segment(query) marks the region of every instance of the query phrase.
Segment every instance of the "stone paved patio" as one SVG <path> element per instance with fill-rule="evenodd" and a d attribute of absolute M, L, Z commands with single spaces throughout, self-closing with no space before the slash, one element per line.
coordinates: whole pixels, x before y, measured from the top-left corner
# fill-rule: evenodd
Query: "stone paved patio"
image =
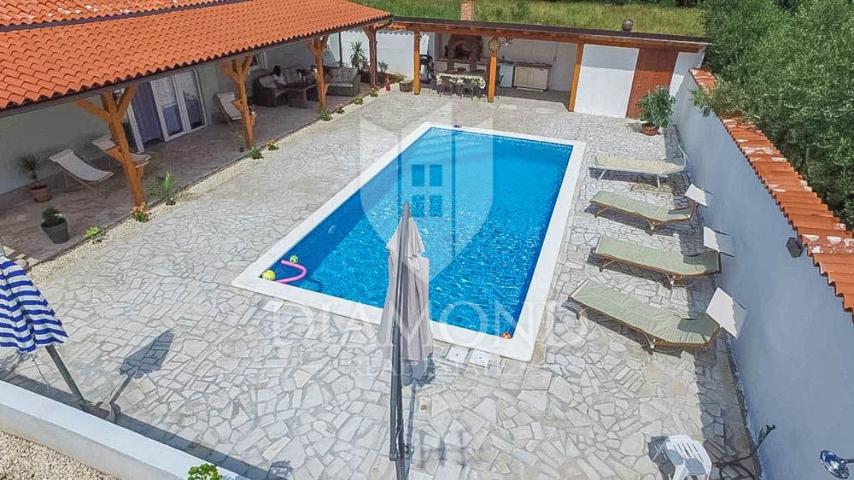
<path fill-rule="evenodd" d="M 679 155 L 675 136 L 643 137 L 633 122 L 567 113 L 560 103 L 505 97 L 491 105 L 481 101 L 451 99 L 426 92 L 420 96 L 387 94 L 329 123 L 318 123 L 289 137 L 263 160 L 242 162 L 221 176 L 192 187 L 175 207 L 159 207 L 149 224 L 131 224 L 102 243 L 35 272 L 47 296 L 67 324 L 72 340 L 61 350 L 88 398 L 115 401 L 122 408 L 121 424 L 253 478 L 392 478 L 387 452 L 388 374 L 379 370 L 375 326 L 287 304 L 275 314 L 262 309 L 268 298 L 230 286 L 230 280 L 359 173 L 361 169 L 426 120 L 586 141 L 586 161 L 603 152 L 644 156 Z M 684 433 L 709 441 L 710 451 L 726 447 L 730 454 L 745 452 L 747 441 L 725 340 L 722 336 L 707 350 L 650 355 L 642 350 L 640 337 L 597 315 L 577 317 L 566 298 L 586 278 L 595 278 L 668 309 L 699 312 L 713 293 L 712 278 L 669 290 L 661 278 L 633 269 L 609 268 L 601 272 L 589 253 L 601 233 L 687 252 L 700 248 L 699 223 L 663 229 L 649 236 L 638 223 L 614 216 L 593 217 L 587 201 L 600 189 L 616 190 L 665 204 L 687 185 L 680 179 L 660 187 L 626 178 L 591 179 L 584 168 L 572 224 L 566 233 L 548 311 L 532 363 L 501 360 L 486 368 L 444 361 L 449 345 L 438 343 L 437 381 L 418 394 L 413 478 L 659 479 L 668 471 L 651 460 L 649 442 L 661 435 Z M 61 398 L 61 383 L 43 354 L 30 362 L 5 353 L 0 359 L 0 378 Z"/>

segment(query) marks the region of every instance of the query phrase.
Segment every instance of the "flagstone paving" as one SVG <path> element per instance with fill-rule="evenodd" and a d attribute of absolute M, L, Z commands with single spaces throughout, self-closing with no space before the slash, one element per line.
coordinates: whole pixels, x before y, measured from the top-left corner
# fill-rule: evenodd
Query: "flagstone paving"
<path fill-rule="evenodd" d="M 47 266 L 40 285 L 68 327 L 71 339 L 61 350 L 88 399 L 103 401 L 113 398 L 123 412 L 118 423 L 252 478 L 392 478 L 388 457 L 388 373 L 381 370 L 376 326 L 287 303 L 278 312 L 265 311 L 266 297 L 229 286 L 235 276 L 378 157 L 425 120 L 587 141 L 586 162 L 600 153 L 679 158 L 676 134 L 646 138 L 631 121 L 567 113 L 561 104 L 524 98 L 500 98 L 495 104 L 440 96 L 426 91 L 420 96 L 389 93 L 329 123 L 318 123 L 287 138 L 276 152 L 266 152 L 264 160 L 247 160 L 186 192 L 175 207 L 159 207 L 148 224 L 134 224 L 66 260 L 62 268 Z M 692 252 L 701 249 L 699 222 L 646 233 L 639 223 L 608 214 L 595 219 L 587 202 L 599 189 L 607 189 L 666 204 L 687 187 L 683 178 L 655 189 L 654 182 L 621 177 L 591 178 L 585 167 L 578 188 L 572 223 L 567 229 L 543 327 L 532 362 L 493 359 L 486 367 L 444 361 L 449 345 L 438 342 L 436 384 L 419 392 L 415 408 L 413 478 L 662 479 L 661 468 L 651 460 L 650 442 L 661 435 L 684 433 L 705 441 L 712 452 L 744 453 L 748 444 L 725 339 L 722 335 L 709 348 L 693 352 L 646 354 L 640 336 L 592 313 L 578 317 L 567 296 L 586 278 L 595 278 L 660 307 L 700 313 L 713 292 L 713 278 L 702 279 L 669 290 L 662 278 L 631 268 L 610 267 L 601 272 L 589 253 L 602 233 L 644 244 Z M 63 386 L 45 355 L 24 362 L 5 352 L 0 357 L 0 378 L 60 398 Z"/>

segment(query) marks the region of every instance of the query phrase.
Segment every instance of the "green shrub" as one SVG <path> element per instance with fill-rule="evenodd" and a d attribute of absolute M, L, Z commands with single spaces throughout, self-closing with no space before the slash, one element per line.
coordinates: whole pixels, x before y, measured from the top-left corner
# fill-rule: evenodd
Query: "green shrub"
<path fill-rule="evenodd" d="M 360 96 L 354 97 L 353 104 L 358 105 L 362 105 L 363 103 L 364 102 L 362 97 Z"/>
<path fill-rule="evenodd" d="M 641 111 L 640 120 L 644 123 L 651 124 L 657 128 L 665 128 L 671 125 L 673 105 L 676 100 L 669 92 L 669 89 L 665 87 L 661 87 L 649 92 L 638 101 L 638 105 Z"/>
<path fill-rule="evenodd" d="M 249 157 L 256 160 L 261 159 L 263 158 L 263 154 L 261 150 L 257 147 L 254 147 L 250 150 Z"/>
<path fill-rule="evenodd" d="M 277 143 L 278 142 L 273 141 L 270 141 L 266 146 L 267 150 L 270 151 L 275 151 L 279 149 L 280 148 Z"/>
<path fill-rule="evenodd" d="M 59 225 L 65 221 L 64 215 L 58 209 L 51 207 L 47 207 L 42 213 L 42 227 L 51 227 Z"/>
<path fill-rule="evenodd" d="M 174 178 L 170 171 L 167 171 L 165 175 L 161 177 L 157 177 L 156 193 L 159 199 L 169 205 L 175 205 L 175 197 L 176 189 L 174 183 Z"/>
<path fill-rule="evenodd" d="M 85 236 L 86 240 L 92 241 L 94 243 L 101 243 L 106 232 L 104 229 L 98 226 L 91 226 L 86 229 Z"/>
<path fill-rule="evenodd" d="M 203 465 L 191 467 L 188 473 L 187 480 L 222 480 L 224 479 L 213 464 L 203 464 Z"/>
<path fill-rule="evenodd" d="M 713 43 L 709 50 L 708 64 L 718 77 L 718 86 L 706 96 L 700 95 L 699 100 L 722 117 L 736 112 L 755 123 L 807 179 L 811 186 L 847 225 L 854 226 L 854 73 L 854 7 L 849 0 L 803 0 L 798 4 L 782 0 L 707 0 L 706 27 Z"/>
<path fill-rule="evenodd" d="M 131 218 L 139 222 L 144 223 L 150 221 L 150 214 L 145 207 L 134 207 L 131 213 Z"/>
<path fill-rule="evenodd" d="M 323 121 L 328 121 L 332 120 L 332 114 L 326 109 L 324 109 L 320 111 L 319 118 Z"/>
<path fill-rule="evenodd" d="M 378 96 L 378 93 L 376 89 L 372 89 L 369 95 L 370 97 L 374 97 L 374 98 Z"/>

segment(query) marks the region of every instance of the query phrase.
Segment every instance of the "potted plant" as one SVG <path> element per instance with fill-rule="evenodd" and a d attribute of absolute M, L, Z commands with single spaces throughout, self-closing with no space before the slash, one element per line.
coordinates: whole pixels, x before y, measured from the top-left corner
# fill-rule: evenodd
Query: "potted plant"
<path fill-rule="evenodd" d="M 400 80 L 399 87 L 400 92 L 408 93 L 413 91 L 413 81 L 409 79 L 405 79 L 401 81 Z"/>
<path fill-rule="evenodd" d="M 35 155 L 29 154 L 22 157 L 20 160 L 21 167 L 32 180 L 29 190 L 35 202 L 44 202 L 49 201 L 52 197 L 51 193 L 47 184 L 39 181 L 39 170 L 43 159 Z"/>
<path fill-rule="evenodd" d="M 383 84 L 387 83 L 387 79 L 388 75 L 387 76 L 388 64 L 380 61 L 377 65 L 379 71 L 378 80 L 377 78 L 378 83 L 383 83 Z"/>
<path fill-rule="evenodd" d="M 669 92 L 668 88 L 664 87 L 658 87 L 658 88 L 645 94 L 638 103 L 641 112 L 640 119 L 642 123 L 641 128 L 643 133 L 650 136 L 658 134 L 659 129 L 668 127 L 671 123 L 672 115 L 672 107 L 676 100 Z"/>
<path fill-rule="evenodd" d="M 366 80 L 370 82 L 368 67 L 368 60 L 361 41 L 353 41 L 350 45 L 351 49 L 350 56 L 350 64 L 352 68 L 356 68 L 360 75 L 360 81 L 365 82 Z"/>
<path fill-rule="evenodd" d="M 56 244 L 65 243 L 69 238 L 67 222 L 63 214 L 54 208 L 53 207 L 49 207 L 42 212 L 42 219 L 41 228 L 50 239 Z"/>

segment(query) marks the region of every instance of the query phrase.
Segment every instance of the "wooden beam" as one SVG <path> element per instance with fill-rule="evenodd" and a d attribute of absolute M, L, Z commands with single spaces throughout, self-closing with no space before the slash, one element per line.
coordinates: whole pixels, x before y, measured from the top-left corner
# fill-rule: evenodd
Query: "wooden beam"
<path fill-rule="evenodd" d="M 229 62 L 220 63 L 220 67 L 224 72 L 233 82 L 235 86 L 235 99 L 233 102 L 234 106 L 241 112 L 242 123 L 244 128 L 244 135 L 246 147 L 250 149 L 254 147 L 254 136 L 255 114 L 250 108 L 248 102 L 248 96 L 246 88 L 246 76 L 251 67 L 252 58 L 252 54 L 247 54 L 246 57 L 233 59 Z"/>
<path fill-rule="evenodd" d="M 317 69 L 316 76 L 316 82 L 318 94 L 319 106 L 319 110 L 322 111 L 326 109 L 326 96 L 328 88 L 326 84 L 323 60 L 323 54 L 326 49 L 328 38 L 328 36 L 320 36 L 322 37 L 317 37 L 307 42 L 307 46 L 314 57 Z"/>
<path fill-rule="evenodd" d="M 568 104 L 568 109 L 570 112 L 574 112 L 576 103 L 582 63 L 583 57 L 584 43 L 578 43 L 576 50 L 576 55 L 573 73 L 570 96 Z"/>
<path fill-rule="evenodd" d="M 74 102 L 79 107 L 92 114 L 96 116 L 105 122 L 109 122 L 110 118 L 109 114 L 102 108 L 100 108 L 88 100 L 86 99 L 81 99 Z"/>
<path fill-rule="evenodd" d="M 420 51 L 421 35 L 420 31 L 413 31 L 413 77 L 412 86 L 414 95 L 420 95 L 421 91 L 421 87 L 420 72 L 421 68 L 420 57 Z"/>
<path fill-rule="evenodd" d="M 370 86 L 375 89 L 378 85 L 377 74 L 378 59 L 377 58 L 377 40 L 376 33 L 378 29 L 378 25 L 370 25 L 363 28 L 369 42 L 369 50 L 370 64 L 369 68 L 370 76 Z"/>
<path fill-rule="evenodd" d="M 142 181 L 142 172 L 134 163 L 123 125 L 123 120 L 127 109 L 136 91 L 136 86 L 129 86 L 122 95 L 118 104 L 112 92 L 105 92 L 100 95 L 104 113 L 108 115 L 107 123 L 110 130 L 112 139 L 116 147 L 112 149 L 111 156 L 119 160 L 122 165 L 134 207 L 139 208 L 145 208 L 145 199 Z"/>
<path fill-rule="evenodd" d="M 489 71 L 489 83 L 487 89 L 487 101 L 492 104 L 494 101 L 497 83 L 497 56 L 501 46 L 500 38 L 494 37 L 488 41 L 488 48 L 490 52 Z"/>

